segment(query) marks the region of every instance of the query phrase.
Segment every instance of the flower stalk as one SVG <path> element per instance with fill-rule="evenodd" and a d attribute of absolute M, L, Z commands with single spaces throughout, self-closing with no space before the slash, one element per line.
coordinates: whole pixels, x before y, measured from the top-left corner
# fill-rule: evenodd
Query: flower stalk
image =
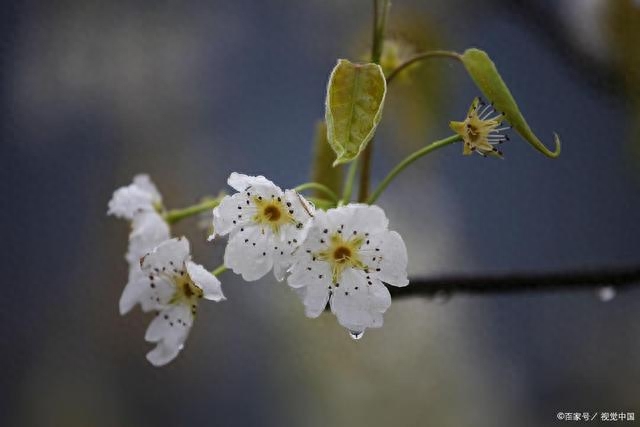
<path fill-rule="evenodd" d="M 432 58 L 444 58 L 451 59 L 459 61 L 461 60 L 461 55 L 457 53 L 452 51 L 440 50 L 435 50 L 433 51 L 429 51 L 418 54 L 409 59 L 392 70 L 386 78 L 388 84 L 402 71 L 408 67 L 420 61 Z"/>
<path fill-rule="evenodd" d="M 309 182 L 300 185 L 294 188 L 295 191 L 300 192 L 311 189 L 321 192 L 330 198 L 330 200 L 337 204 L 340 198 L 336 194 L 333 190 L 322 184 L 317 182 Z"/>
<path fill-rule="evenodd" d="M 218 276 L 227 270 L 227 267 L 223 264 L 222 264 L 215 269 L 211 271 L 211 274 L 215 276 Z"/>
<path fill-rule="evenodd" d="M 218 197 L 213 199 L 208 199 L 198 204 L 190 206 L 186 208 L 180 209 L 174 209 L 169 211 L 165 213 L 164 218 L 167 223 L 173 224 L 181 220 L 215 208 L 217 207 L 222 199 L 222 197 Z"/>
<path fill-rule="evenodd" d="M 418 150 L 407 157 L 391 170 L 371 195 L 367 201 L 368 204 L 373 204 L 395 177 L 411 164 L 417 160 L 433 151 L 443 147 L 462 140 L 462 137 L 458 135 L 452 135 L 452 136 L 436 141 Z"/>
<path fill-rule="evenodd" d="M 373 16 L 373 34 L 371 58 L 371 62 L 379 65 L 384 40 L 390 4 L 390 0 L 383 0 L 382 10 L 380 14 L 378 5 L 380 0 L 373 0 L 373 7 L 374 11 Z M 371 168 L 373 152 L 374 136 L 369 143 L 362 154 L 362 165 L 360 175 L 358 197 L 358 202 L 365 202 L 368 197 L 370 182 Z M 382 17 L 378 18 L 379 15 Z"/>
<path fill-rule="evenodd" d="M 353 189 L 354 182 L 358 164 L 358 160 L 356 157 L 356 160 L 352 161 L 349 167 L 346 180 L 343 191 L 342 204 L 347 204 L 351 200 Z"/>

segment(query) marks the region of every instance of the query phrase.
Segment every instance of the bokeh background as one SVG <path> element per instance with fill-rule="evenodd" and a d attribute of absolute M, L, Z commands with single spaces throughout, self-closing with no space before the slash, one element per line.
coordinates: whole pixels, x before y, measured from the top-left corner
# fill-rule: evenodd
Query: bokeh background
<path fill-rule="evenodd" d="M 0 426 L 366 425 L 501 426 L 557 425 L 556 412 L 620 411 L 640 413 L 640 291 L 625 292 L 605 303 L 593 292 L 396 300 L 385 316 L 385 326 L 354 342 L 330 314 L 308 320 L 293 292 L 269 278 L 247 285 L 228 273 L 221 277 L 228 302 L 203 306 L 186 348 L 175 362 L 160 370 L 150 366 L 143 356 L 152 347 L 142 340 L 149 317 L 137 311 L 121 318 L 116 305 L 126 279 L 127 224 L 104 214 L 113 190 L 141 171 L 151 174 L 170 208 L 186 206 L 221 190 L 230 171 L 265 175 L 286 188 L 308 180 L 315 122 L 323 116 L 325 83 L 337 58 L 366 58 L 371 30 L 370 0 L 127 2 L 70 0 L 3 4 L 0 27 L 2 135 L 0 149 L 2 249 Z M 395 0 L 392 8 L 388 33 L 408 49 L 481 47 L 491 54 L 536 132 L 549 144 L 554 130 L 564 138 L 563 155 L 557 160 L 546 159 L 517 137 L 504 146 L 506 161 L 461 156 L 458 147 L 449 147 L 425 159 L 397 180 L 380 202 L 409 247 L 411 276 L 567 269 L 638 264 L 640 255 L 640 3 L 629 0 L 502 0 L 469 2 L 462 0 Z M 397 160 L 430 141 L 449 135 L 447 121 L 461 118 L 477 91 L 459 65 L 435 60 L 393 83 L 376 143 L 374 172 L 377 181 Z M 198 261 L 212 268 L 220 263 L 222 247 L 205 243 L 206 233 L 193 218 L 177 225 L 173 232 L 189 236 Z"/>

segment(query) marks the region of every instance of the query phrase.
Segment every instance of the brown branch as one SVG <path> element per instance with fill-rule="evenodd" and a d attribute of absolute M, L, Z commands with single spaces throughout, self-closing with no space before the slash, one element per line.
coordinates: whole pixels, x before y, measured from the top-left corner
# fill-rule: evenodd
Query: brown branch
<path fill-rule="evenodd" d="M 573 270 L 543 273 L 512 273 L 474 276 L 470 275 L 455 275 L 429 278 L 413 278 L 408 287 L 388 287 L 393 297 L 398 297 L 452 295 L 462 294 L 475 295 L 492 295 L 522 293 L 539 293 L 568 291 L 595 290 L 606 287 L 614 287 L 616 291 L 625 290 L 632 287 L 640 285 L 640 266 L 596 269 L 588 270 Z"/>

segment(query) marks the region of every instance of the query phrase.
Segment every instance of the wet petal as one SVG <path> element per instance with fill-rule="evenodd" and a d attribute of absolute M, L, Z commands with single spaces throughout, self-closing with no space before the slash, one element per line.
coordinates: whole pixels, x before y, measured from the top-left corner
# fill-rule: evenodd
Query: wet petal
<path fill-rule="evenodd" d="M 216 301 L 220 301 L 225 299 L 221 289 L 221 284 L 217 277 L 212 274 L 201 265 L 189 261 L 186 266 L 188 274 L 193 281 L 203 292 L 203 297 L 206 299 Z"/>
<path fill-rule="evenodd" d="M 137 174 L 133 180 L 133 184 L 142 190 L 150 194 L 154 203 L 161 203 L 162 197 L 157 188 L 148 175 L 144 174 Z"/>
<path fill-rule="evenodd" d="M 250 222 L 252 217 L 255 212 L 255 208 L 251 202 L 250 197 L 245 193 L 237 193 L 233 195 L 224 197 L 219 205 L 213 211 L 213 221 L 214 235 L 225 235 L 231 232 L 235 228 L 245 225 Z"/>
<path fill-rule="evenodd" d="M 137 267 L 137 271 L 132 270 L 129 275 L 129 279 L 121 295 L 119 302 L 119 311 L 121 315 L 128 313 L 135 305 L 141 302 L 144 293 L 148 285 L 148 281 L 138 265 Z"/>
<path fill-rule="evenodd" d="M 161 215 L 154 211 L 147 211 L 134 216 L 132 223 L 132 230 L 129 237 L 129 246 L 126 258 L 130 265 L 137 265 L 139 268 L 140 259 L 154 248 L 164 241 L 170 239 L 170 232 L 168 224 L 165 222 Z"/>
<path fill-rule="evenodd" d="M 152 342 L 165 341 L 169 343 L 183 344 L 187 337 L 193 322 L 193 318 L 190 306 L 183 304 L 174 304 L 163 310 L 153 319 L 148 328 L 145 335 L 145 340 Z"/>
<path fill-rule="evenodd" d="M 273 187 L 278 188 L 273 182 L 267 179 L 263 176 L 250 176 L 233 172 L 229 177 L 227 181 L 228 185 L 236 190 L 241 192 L 245 190 L 250 187 Z"/>
<path fill-rule="evenodd" d="M 327 210 L 331 223 L 338 228 L 343 226 L 343 232 L 349 235 L 354 232 L 359 233 L 367 232 L 372 233 L 386 230 L 388 226 L 388 220 L 383 210 L 379 207 L 374 205 L 358 204 L 352 204 L 339 208 Z"/>
<path fill-rule="evenodd" d="M 347 269 L 343 275 L 339 288 L 335 289 L 330 301 L 332 311 L 336 316 L 340 324 L 351 331 L 361 332 L 368 328 L 377 328 L 383 325 L 383 314 L 389 307 L 391 303 L 391 298 L 387 289 L 380 281 L 373 279 L 367 280 L 365 272 Z"/>
<path fill-rule="evenodd" d="M 141 261 L 141 266 L 144 272 L 162 272 L 168 275 L 178 274 L 184 268 L 184 264 L 189 258 L 189 243 L 185 236 L 168 240 L 160 244 L 150 253 L 145 256 Z"/>
<path fill-rule="evenodd" d="M 156 345 L 154 349 L 147 353 L 146 358 L 153 366 L 158 367 L 163 366 L 175 359 L 181 350 L 181 348 L 175 346 L 171 346 L 161 342 Z"/>
<path fill-rule="evenodd" d="M 144 191 L 133 184 L 128 186 L 117 189 L 108 204 L 108 210 L 107 214 L 122 218 L 131 220 L 136 213 L 153 210 L 153 198 L 151 194 Z"/>
<path fill-rule="evenodd" d="M 369 236 L 362 249 L 362 256 L 363 262 L 369 266 L 371 275 L 386 283 L 396 286 L 406 286 L 409 282 L 407 275 L 407 268 L 408 260 L 406 247 L 402 238 L 396 231 L 386 231 L 385 232 L 372 235 Z"/>
<path fill-rule="evenodd" d="M 251 226 L 240 230 L 231 236 L 227 245 L 224 257 L 224 261 L 225 265 L 237 274 L 242 275 L 243 279 L 247 281 L 254 281 L 264 276 L 273 266 L 273 256 L 272 245 L 269 240 L 267 232 L 263 232 L 262 228 L 255 226 Z"/>

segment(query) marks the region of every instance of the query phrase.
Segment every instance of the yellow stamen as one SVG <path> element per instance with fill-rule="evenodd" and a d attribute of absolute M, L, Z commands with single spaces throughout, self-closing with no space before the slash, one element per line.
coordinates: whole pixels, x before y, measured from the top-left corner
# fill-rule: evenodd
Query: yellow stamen
<path fill-rule="evenodd" d="M 333 233 L 329 239 L 329 244 L 327 248 L 316 255 L 318 259 L 328 262 L 330 264 L 332 273 L 332 283 L 338 284 L 343 271 L 348 268 L 364 270 L 368 267 L 361 261 L 359 254 L 359 250 L 365 240 L 362 236 L 356 235 L 347 240 L 343 239 L 342 235 L 338 233 Z"/>
<path fill-rule="evenodd" d="M 473 151 L 477 151 L 483 155 L 491 154 L 502 158 L 502 153 L 498 150 L 490 142 L 488 137 L 492 134 L 498 136 L 494 131 L 499 127 L 503 120 L 503 116 L 501 114 L 490 119 L 486 118 L 482 119 L 479 114 L 481 105 L 479 99 L 475 98 L 464 121 L 459 122 L 455 121 L 450 122 L 451 129 L 463 138 L 463 155 L 470 155 Z"/>
<path fill-rule="evenodd" d="M 254 222 L 265 225 L 270 227 L 275 234 L 278 234 L 281 226 L 291 223 L 297 223 L 293 216 L 293 210 L 284 203 L 280 197 L 267 199 L 260 196 L 254 196 L 252 199 L 257 211 L 253 218 L 252 218 Z"/>

